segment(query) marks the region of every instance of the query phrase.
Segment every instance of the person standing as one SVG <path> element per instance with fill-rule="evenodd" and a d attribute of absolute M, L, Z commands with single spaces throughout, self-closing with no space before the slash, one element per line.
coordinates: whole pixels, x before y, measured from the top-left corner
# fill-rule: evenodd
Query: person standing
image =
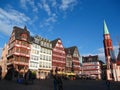
<path fill-rule="evenodd" d="M 53 82 L 54 86 L 54 90 L 57 90 L 57 76 L 55 76 L 57 75 L 53 76 L 53 80 L 54 78 Z"/>
<path fill-rule="evenodd" d="M 33 84 L 32 73 L 29 68 L 28 70 L 25 74 L 24 78 L 26 86 L 29 82 L 30 81 L 32 81 L 32 85 Z"/>
<path fill-rule="evenodd" d="M 2 67 L 0 65 L 0 81 L 2 78 Z"/>
<path fill-rule="evenodd" d="M 57 80 L 58 86 L 58 90 L 63 90 L 63 82 L 60 76 L 58 76 Z"/>
<path fill-rule="evenodd" d="M 106 80 L 107 90 L 110 90 L 110 81 L 108 80 Z"/>

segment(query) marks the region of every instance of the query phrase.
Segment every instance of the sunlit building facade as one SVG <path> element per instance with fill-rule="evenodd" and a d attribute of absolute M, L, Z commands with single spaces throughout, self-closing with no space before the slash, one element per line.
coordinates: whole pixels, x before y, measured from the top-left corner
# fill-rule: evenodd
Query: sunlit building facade
<path fill-rule="evenodd" d="M 30 55 L 29 65 L 29 69 L 34 70 L 38 70 L 39 68 L 40 54 L 40 49 L 41 49 L 40 45 L 40 41 L 39 37 L 31 37 L 31 46 L 30 44 L 31 48 Z"/>
<path fill-rule="evenodd" d="M 80 58 L 80 55 L 77 47 L 75 46 L 73 46 L 65 49 L 66 53 L 66 72 L 70 72 L 68 71 L 73 72 L 76 74 L 79 74 L 80 72 L 80 60 L 79 62 Z"/>
<path fill-rule="evenodd" d="M 30 56 L 30 34 L 26 27 L 23 28 L 25 29 L 20 28 L 15 26 L 14 28 L 13 26 L 13 31 L 10 37 L 8 44 L 8 51 L 7 60 L 8 58 L 7 66 L 10 67 L 8 66 L 13 65 L 15 69 L 18 69 L 21 73 L 24 72 L 24 69 L 28 68 Z"/>
<path fill-rule="evenodd" d="M 89 55 L 91 56 L 83 56 L 82 59 L 83 60 L 82 67 L 82 74 L 89 75 L 89 76 L 93 76 L 94 78 L 101 79 L 102 72 L 101 68 L 101 64 L 99 60 L 98 59 L 98 55 L 93 56 Z"/>
<path fill-rule="evenodd" d="M 40 52 L 40 56 L 39 67 L 39 71 L 40 77 L 44 77 L 44 78 L 48 76 L 48 75 L 52 69 L 52 45 L 50 41 L 51 40 L 49 40 L 45 38 L 40 37 L 41 39 L 40 43 L 41 47 Z"/>
<path fill-rule="evenodd" d="M 2 78 L 4 78 L 7 72 L 7 58 L 8 50 L 8 46 L 9 45 L 5 44 L 3 50 L 2 48 L 2 53 L 0 62 L 1 64 L 0 65 L 2 68 Z"/>
<path fill-rule="evenodd" d="M 52 41 L 51 40 L 52 46 L 52 69 L 54 73 L 56 69 L 59 71 L 65 72 L 63 71 L 65 71 L 66 61 L 66 56 L 64 47 L 60 38 L 58 38 L 56 39 Z"/>
<path fill-rule="evenodd" d="M 67 73 L 68 72 L 72 72 L 73 69 L 72 64 L 72 57 L 71 52 L 69 48 L 65 48 L 66 56 L 66 63 L 65 72 Z"/>

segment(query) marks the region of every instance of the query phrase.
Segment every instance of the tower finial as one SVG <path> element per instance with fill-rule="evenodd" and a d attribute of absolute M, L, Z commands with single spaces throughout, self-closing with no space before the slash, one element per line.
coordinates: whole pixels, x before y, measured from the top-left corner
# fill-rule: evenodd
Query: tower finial
<path fill-rule="evenodd" d="M 26 24 L 24 27 L 24 30 L 27 30 Z"/>
<path fill-rule="evenodd" d="M 109 33 L 105 20 L 104 21 L 104 34 L 109 34 Z"/>

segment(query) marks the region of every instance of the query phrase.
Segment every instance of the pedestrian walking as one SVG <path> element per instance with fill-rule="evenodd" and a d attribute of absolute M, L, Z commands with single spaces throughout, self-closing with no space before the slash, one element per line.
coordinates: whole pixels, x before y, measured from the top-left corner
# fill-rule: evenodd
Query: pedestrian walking
<path fill-rule="evenodd" d="M 30 81 L 33 83 L 32 73 L 29 68 L 28 70 L 25 74 L 24 78 L 25 84 L 28 84 L 29 80 Z"/>
<path fill-rule="evenodd" d="M 2 78 L 2 67 L 0 65 L 0 81 Z"/>
<path fill-rule="evenodd" d="M 5 77 L 6 80 L 13 80 L 14 78 L 14 68 L 12 64 L 10 68 L 9 66 L 7 69 L 7 73 Z"/>

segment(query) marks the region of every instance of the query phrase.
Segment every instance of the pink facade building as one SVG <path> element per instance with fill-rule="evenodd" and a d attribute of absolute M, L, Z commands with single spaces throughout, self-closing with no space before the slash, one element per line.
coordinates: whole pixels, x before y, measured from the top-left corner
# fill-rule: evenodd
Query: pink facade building
<path fill-rule="evenodd" d="M 13 31 L 10 37 L 8 44 L 8 52 L 7 59 L 8 59 L 7 61 L 8 67 L 11 65 L 15 66 L 13 67 L 21 71 L 22 73 L 24 69 L 28 68 L 30 55 L 30 34 L 26 27 L 23 29 L 15 26 L 14 28 L 13 26 Z"/>
<path fill-rule="evenodd" d="M 101 79 L 102 70 L 101 69 L 101 64 L 98 58 L 98 55 L 93 56 L 89 55 L 91 56 L 86 56 L 82 57 L 83 62 L 82 65 L 82 74 L 88 75 L 93 77 L 96 78 Z"/>
<path fill-rule="evenodd" d="M 59 71 L 65 71 L 66 61 L 66 55 L 64 47 L 60 38 L 56 39 L 52 41 L 51 40 L 53 50 L 52 51 L 52 69 L 54 73 L 56 71 L 54 70 Z"/>

